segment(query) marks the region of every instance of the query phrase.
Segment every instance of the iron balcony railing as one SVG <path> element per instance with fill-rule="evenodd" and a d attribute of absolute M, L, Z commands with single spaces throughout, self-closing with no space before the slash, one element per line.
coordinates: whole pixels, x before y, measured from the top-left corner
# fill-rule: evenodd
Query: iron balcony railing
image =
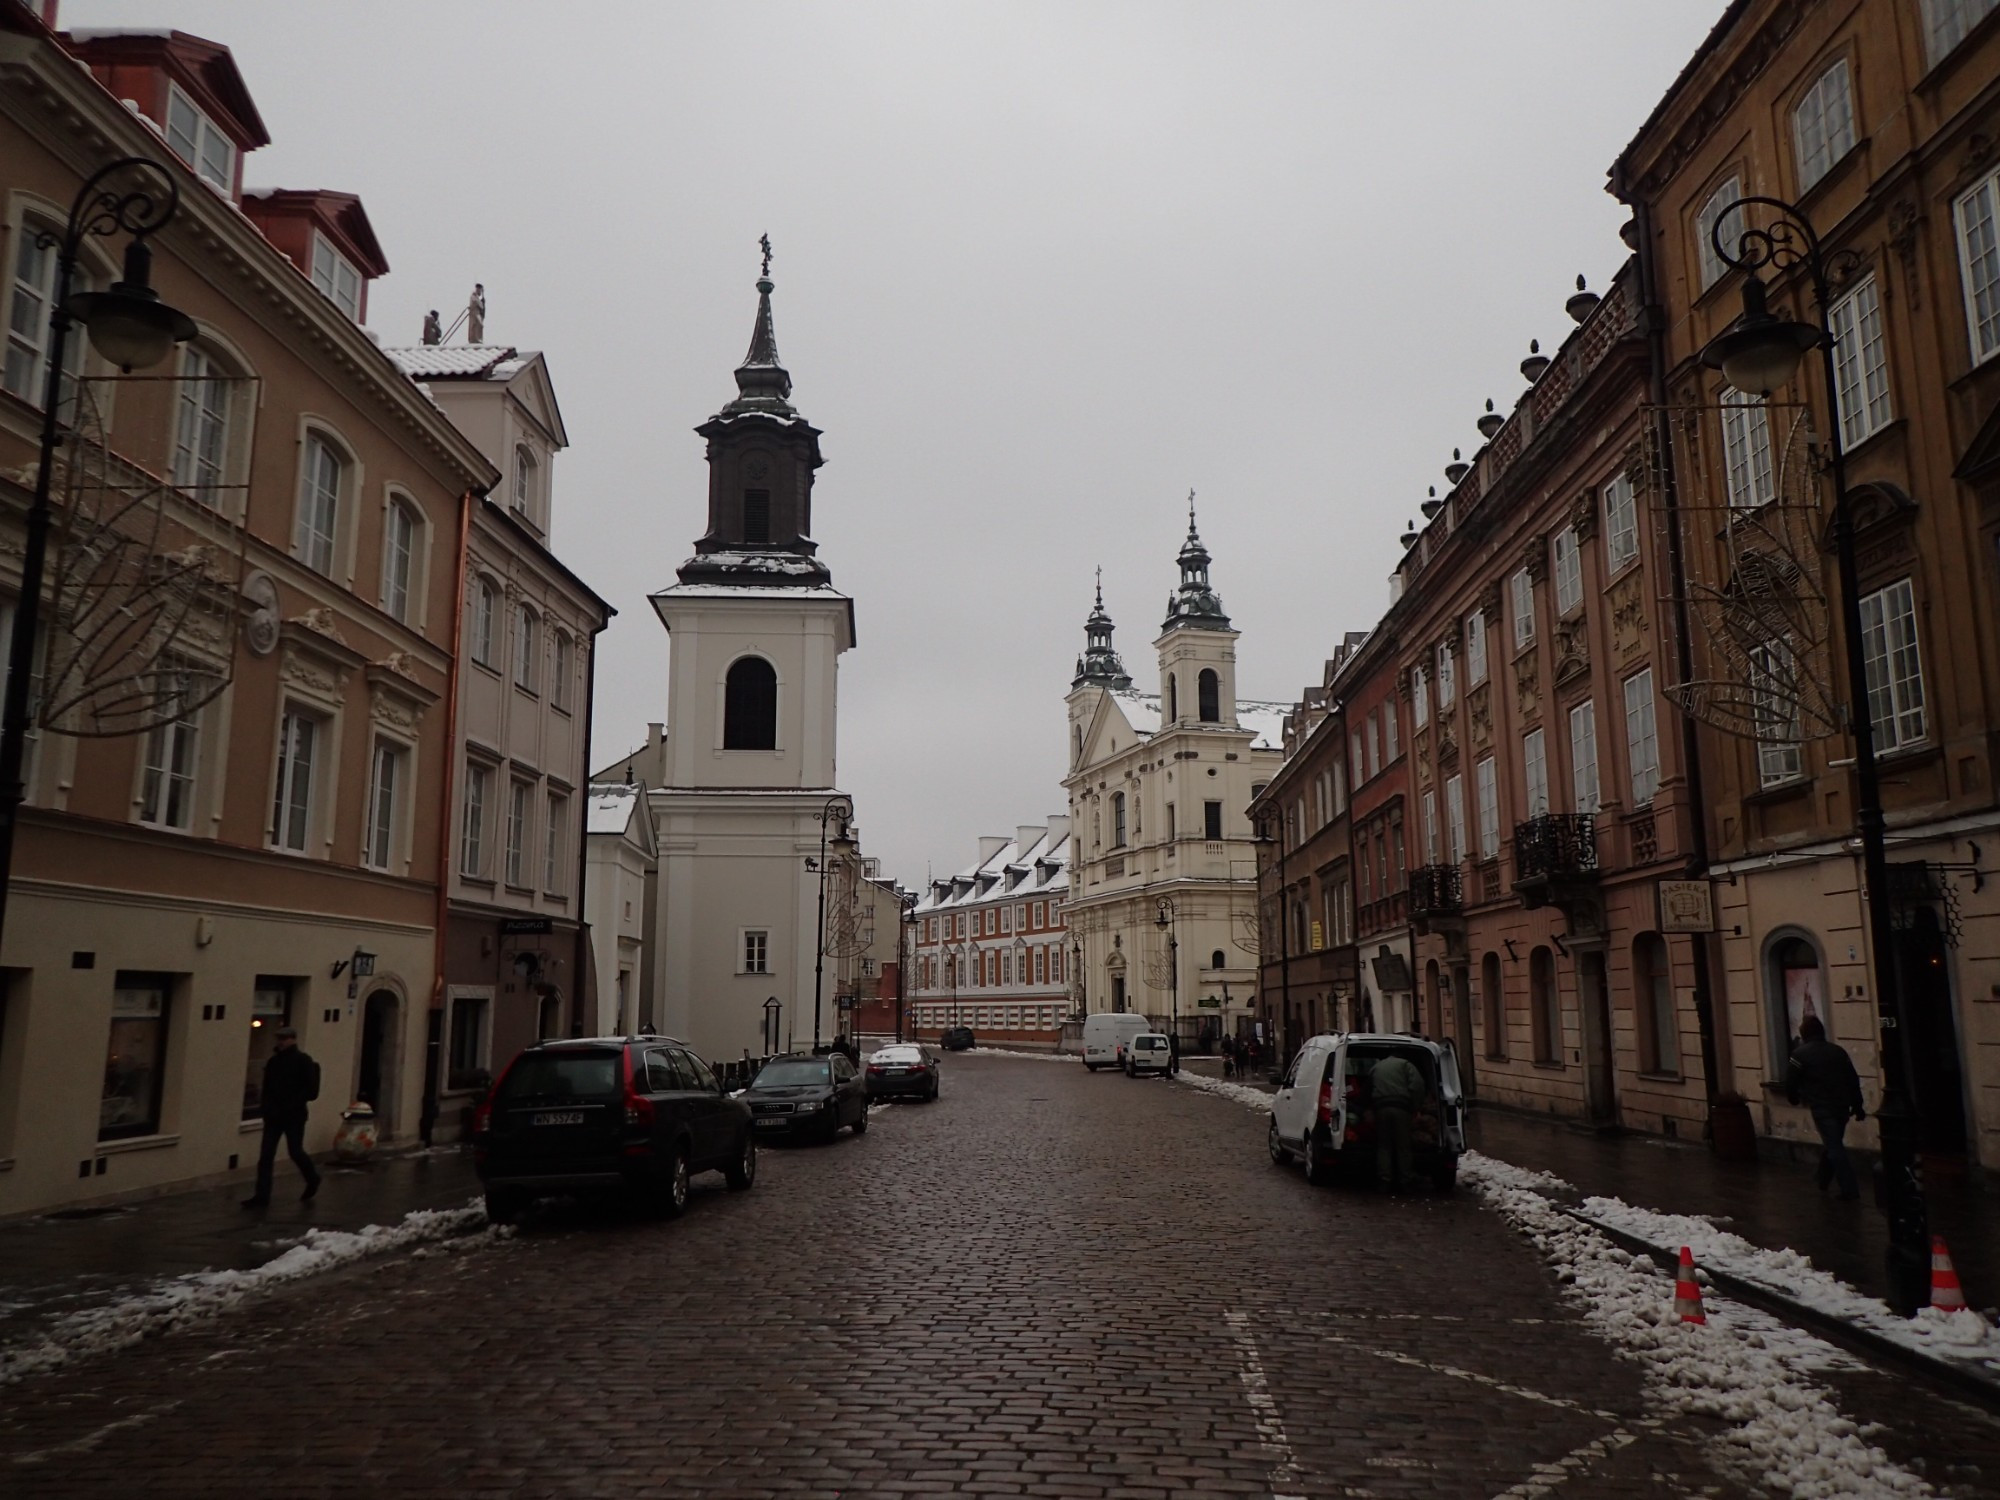
<path fill-rule="evenodd" d="M 1420 918 L 1458 914 L 1464 908 L 1461 868 L 1453 864 L 1431 864 L 1412 871 L 1410 884 L 1412 916 Z"/>
<path fill-rule="evenodd" d="M 1549 814 L 1518 823 L 1514 835 L 1514 854 L 1517 883 L 1565 877 L 1595 876 L 1599 868 L 1594 814 Z"/>

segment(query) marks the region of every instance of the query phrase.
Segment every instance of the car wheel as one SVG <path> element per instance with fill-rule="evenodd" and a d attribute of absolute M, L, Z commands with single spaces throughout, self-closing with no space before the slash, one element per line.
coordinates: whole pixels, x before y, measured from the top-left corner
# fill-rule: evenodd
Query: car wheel
<path fill-rule="evenodd" d="M 1091 1062 L 1086 1062 L 1085 1065 L 1087 1072 L 1093 1073 L 1098 1070 L 1099 1065 Z"/>
<path fill-rule="evenodd" d="M 489 1222 L 496 1225 L 503 1225 L 515 1222 L 520 1216 L 526 1205 L 524 1197 L 517 1191 L 489 1188 L 485 1195 L 485 1205 Z"/>
<path fill-rule="evenodd" d="M 935 1102 L 940 1098 L 941 1087 L 939 1083 L 934 1081 L 931 1086 L 927 1097 L 929 1102 Z"/>
<path fill-rule="evenodd" d="M 757 1167 L 757 1148 L 754 1134 L 746 1129 L 741 1150 L 735 1163 L 725 1169 L 725 1175 L 729 1188 L 736 1190 L 746 1190 L 754 1184 Z"/>
<path fill-rule="evenodd" d="M 1316 1132 L 1309 1130 L 1304 1143 L 1304 1164 L 1307 1181 L 1315 1185 L 1323 1185 L 1331 1180 L 1333 1163 L 1329 1154 L 1318 1144 Z"/>
<path fill-rule="evenodd" d="M 668 1177 L 661 1195 L 661 1206 L 668 1217 L 678 1217 L 685 1209 L 688 1203 L 690 1174 L 687 1150 L 684 1144 L 675 1147 Z"/>
<path fill-rule="evenodd" d="M 865 1103 L 852 1126 L 853 1134 L 857 1136 L 865 1134 L 868 1124 L 868 1107 Z"/>
<path fill-rule="evenodd" d="M 1279 1133 L 1274 1116 L 1269 1127 L 1267 1146 L 1273 1164 L 1284 1165 L 1288 1160 L 1288 1156 Z"/>

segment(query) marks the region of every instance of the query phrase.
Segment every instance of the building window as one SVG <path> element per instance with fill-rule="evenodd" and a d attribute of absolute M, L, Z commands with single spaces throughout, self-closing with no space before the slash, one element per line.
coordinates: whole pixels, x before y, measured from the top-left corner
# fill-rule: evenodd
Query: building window
<path fill-rule="evenodd" d="M 1511 604 L 1513 642 L 1517 651 L 1532 643 L 1535 635 L 1533 578 L 1529 570 L 1524 567 L 1511 574 L 1509 585 Z"/>
<path fill-rule="evenodd" d="M 1384 765 L 1392 764 L 1400 755 L 1399 734 L 1399 716 L 1396 702 L 1392 699 L 1383 705 L 1383 720 L 1385 744 L 1384 749 Z"/>
<path fill-rule="evenodd" d="M 999 929 L 1001 934 L 1011 935 L 1013 930 L 1012 908 L 1002 907 L 998 911 Z"/>
<path fill-rule="evenodd" d="M 1413 720 L 1413 727 L 1420 730 L 1426 727 L 1430 717 L 1429 686 L 1427 673 L 1422 664 L 1411 668 L 1410 680 Z"/>
<path fill-rule="evenodd" d="M 1733 508 L 1756 508 L 1776 497 L 1771 444 L 1766 404 L 1762 397 L 1750 397 L 1725 387 L 1719 396 L 1728 502 Z"/>
<path fill-rule="evenodd" d="M 1765 958 L 1773 1056 L 1784 1060 L 1799 1044 L 1801 1023 L 1808 1017 L 1816 1017 L 1825 1025 L 1831 1021 L 1820 954 L 1815 942 L 1797 929 L 1768 936 Z"/>
<path fill-rule="evenodd" d="M 320 724 L 315 718 L 293 709 L 286 709 L 281 720 L 271 833 L 272 844 L 280 849 L 298 853 L 307 853 L 314 807 L 314 770 Z"/>
<path fill-rule="evenodd" d="M 370 793 L 364 862 L 378 869 L 389 870 L 394 855 L 403 773 L 403 753 L 399 747 L 379 739 L 375 743 L 372 759 Z"/>
<path fill-rule="evenodd" d="M 178 709 L 173 719 L 153 726 L 147 734 L 143 748 L 140 823 L 180 832 L 192 831 L 199 750 L 199 708 L 186 708 L 185 704 L 205 697 L 209 683 L 194 672 L 182 669 L 154 674 L 153 690 L 161 707 Z"/>
<path fill-rule="evenodd" d="M 768 489 L 747 489 L 743 496 L 743 538 L 746 545 L 757 546 L 769 545 L 771 537 L 771 518 L 770 495 Z"/>
<path fill-rule="evenodd" d="M 351 320 L 360 323 L 363 279 L 355 266 L 336 250 L 325 236 L 315 232 L 312 260 L 312 282 L 326 296 Z"/>
<path fill-rule="evenodd" d="M 1530 957 L 1530 989 L 1533 1056 L 1537 1063 L 1561 1063 L 1561 1031 L 1560 1001 L 1552 954 L 1548 948 L 1538 946 L 1532 950 Z"/>
<path fill-rule="evenodd" d="M 1481 961 L 1481 992 L 1484 1051 L 1487 1058 L 1499 1060 L 1506 1058 L 1505 1006 L 1500 956 L 1490 951 Z"/>
<path fill-rule="evenodd" d="M 514 455 L 515 460 L 512 495 L 512 509 L 525 515 L 531 510 L 536 491 L 537 465 L 533 453 L 526 445 L 517 445 Z"/>
<path fill-rule="evenodd" d="M 1835 340 L 1833 349 L 1838 406 L 1843 442 L 1851 449 L 1893 419 L 1877 283 L 1871 274 L 1830 309 L 1829 322 Z"/>
<path fill-rule="evenodd" d="M 551 791 L 547 798 L 546 812 L 544 890 L 550 894 L 563 895 L 566 890 L 566 842 L 568 797 Z"/>
<path fill-rule="evenodd" d="M 294 540 L 294 554 L 320 574 L 332 576 L 336 533 L 346 465 L 330 444 L 316 433 L 307 435 Z"/>
<path fill-rule="evenodd" d="M 1600 800 L 1594 701 L 1588 699 L 1571 709 L 1569 716 L 1573 803 L 1574 811 L 1580 814 L 1593 814 L 1599 810 Z"/>
<path fill-rule="evenodd" d="M 529 810 L 530 784 L 524 781 L 511 780 L 505 830 L 505 878 L 507 885 L 519 888 L 525 885 L 525 853 L 529 835 Z"/>
<path fill-rule="evenodd" d="M 1450 708 L 1455 701 L 1456 689 L 1456 664 L 1454 647 L 1448 640 L 1436 648 L 1436 669 L 1438 704 L 1441 712 Z"/>
<path fill-rule="evenodd" d="M 476 585 L 473 609 L 472 632 L 472 654 L 476 662 L 487 667 L 497 669 L 497 625 L 498 591 L 490 580 L 482 576 Z"/>
<path fill-rule="evenodd" d="M 418 520 L 414 509 L 405 501 L 398 499 L 390 501 L 385 520 L 382 603 L 386 611 L 398 621 L 409 624 Z"/>
<path fill-rule="evenodd" d="M 1177 675 L 1169 671 L 1166 677 L 1166 703 L 1165 722 L 1172 723 L 1179 723 L 1178 702 Z"/>
<path fill-rule="evenodd" d="M 1793 112 L 1793 131 L 1802 193 L 1819 180 L 1854 146 L 1855 135 L 1849 67 L 1844 57 L 1820 75 L 1798 104 Z"/>
<path fill-rule="evenodd" d="M 1705 290 L 1719 280 L 1729 268 L 1716 249 L 1714 232 L 1717 224 L 1741 198 L 1740 180 L 1732 176 L 1717 187 L 1697 214 L 1695 228 L 1701 291 Z M 1723 230 L 1722 240 L 1734 250 L 1734 237 L 1741 233 L 1742 215 L 1732 215 Z"/>
<path fill-rule="evenodd" d="M 1934 65 L 1956 48 L 1978 22 L 1993 10 L 2000 0 L 1923 0 L 1923 14 L 1928 60 Z"/>
<path fill-rule="evenodd" d="M 1439 862 L 1439 835 L 1436 812 L 1436 793 L 1434 789 L 1426 789 L 1422 795 L 1422 817 L 1426 864 L 1435 864 Z"/>
<path fill-rule="evenodd" d="M 1205 801 L 1203 805 L 1204 815 L 1204 838 L 1209 841 L 1220 841 L 1223 837 L 1223 804 L 1219 801 Z"/>
<path fill-rule="evenodd" d="M 1626 679 L 1623 684 L 1625 723 L 1631 791 L 1631 804 L 1634 808 L 1648 806 L 1655 796 L 1660 780 L 1659 756 L 1652 669 L 1648 668 Z"/>
<path fill-rule="evenodd" d="M 55 246 L 38 243 L 44 227 L 25 218 L 14 233 L 16 239 L 4 366 L 4 387 L 38 410 L 44 400 L 52 307 L 58 271 Z M 72 331 L 65 357 L 66 384 L 59 399 L 59 415 L 70 417 L 76 377 L 80 374 L 86 340 L 80 328 Z M 80 267 L 72 279 L 72 292 L 88 290 L 89 280 Z"/>
<path fill-rule="evenodd" d="M 1677 1075 L 1680 1070 L 1680 1047 L 1669 958 L 1664 938 L 1657 934 L 1640 934 L 1633 946 L 1634 987 L 1640 1003 L 1639 1027 L 1642 1071 L 1665 1075 Z"/>
<path fill-rule="evenodd" d="M 1381 739 L 1380 726 L 1377 712 L 1370 712 L 1366 722 L 1367 746 L 1367 771 L 1371 778 L 1378 774 L 1382 763 L 1381 756 Z M 1295 841 L 1299 832 L 1295 827 Z"/>
<path fill-rule="evenodd" d="M 1476 610 L 1465 621 L 1466 666 L 1468 687 L 1478 686 L 1487 679 L 1487 656 L 1486 625 L 1483 610 Z"/>
<path fill-rule="evenodd" d="M 1046 902 L 1038 901 L 1033 904 L 1033 923 L 1035 928 L 1041 929 L 1047 926 Z M 1169 836 L 1171 837 L 1172 830 L 1171 826 L 1172 818 L 1170 810 L 1169 815 Z"/>
<path fill-rule="evenodd" d="M 2000 351 L 2000 223 L 2000 172 L 1989 176 L 1956 201 L 1955 216 L 1973 363 L 1977 365 Z"/>
<path fill-rule="evenodd" d="M 567 631 L 553 630 L 553 675 L 550 687 L 550 698 L 554 707 L 566 712 L 570 709 L 570 687 L 575 668 L 574 643 Z"/>
<path fill-rule="evenodd" d="M 1635 494 L 1629 475 L 1618 475 L 1603 491 L 1604 505 L 1607 571 L 1614 573 L 1636 558 L 1639 549 Z"/>
<path fill-rule="evenodd" d="M 1219 696 L 1219 676 L 1214 670 L 1205 668 L 1198 675 L 1198 710 L 1200 723 L 1219 723 L 1221 719 Z"/>
<path fill-rule="evenodd" d="M 1483 861 L 1497 858 L 1499 837 L 1496 767 L 1494 759 L 1489 755 L 1478 762 L 1475 769 L 1478 818 L 1479 858 Z"/>
<path fill-rule="evenodd" d="M 771 750 L 776 748 L 778 687 L 775 667 L 761 656 L 745 655 L 731 664 L 725 680 L 724 727 L 723 748 L 727 750 Z"/>
<path fill-rule="evenodd" d="M 743 930 L 741 948 L 741 972 L 750 975 L 763 975 L 769 973 L 769 930 Z"/>
<path fill-rule="evenodd" d="M 1120 792 L 1111 795 L 1112 834 L 1111 847 L 1122 848 L 1127 844 L 1126 795 Z"/>
<path fill-rule="evenodd" d="M 517 686 L 530 692 L 538 691 L 539 684 L 539 620 L 533 609 L 525 604 L 517 609 L 514 661 L 514 680 Z"/>
<path fill-rule="evenodd" d="M 112 1000 L 107 1061 L 103 1078 L 98 1139 L 107 1140 L 159 1134 L 170 1004 L 170 976 L 118 971 Z"/>
<path fill-rule="evenodd" d="M 261 1113 L 264 1066 L 275 1050 L 276 1033 L 280 1028 L 292 1024 L 293 980 L 261 975 L 254 978 L 241 1118 L 254 1119 Z"/>
<path fill-rule="evenodd" d="M 1350 735 L 1351 748 L 1352 778 L 1357 787 L 1367 780 L 1364 757 L 1363 740 L 1361 733 L 1357 730 Z"/>
<path fill-rule="evenodd" d="M 1552 540 L 1552 570 L 1555 586 L 1555 602 L 1559 616 L 1566 616 L 1582 603 L 1582 589 L 1579 546 L 1574 527 L 1569 526 L 1556 533 Z"/>
<path fill-rule="evenodd" d="M 487 1082 L 490 998 L 482 996 L 459 996 L 453 1001 L 450 1032 L 447 1087 L 460 1090 L 482 1087 Z"/>
<path fill-rule="evenodd" d="M 491 790 L 492 772 L 488 767 L 468 763 L 462 817 L 460 870 L 465 877 L 484 880 L 488 813 Z"/>
<path fill-rule="evenodd" d="M 1894 751 L 1922 741 L 1926 735 L 1926 707 L 1916 629 L 1912 581 L 1906 578 L 1863 597 L 1861 607 L 1870 714 L 1877 751 Z"/>
<path fill-rule="evenodd" d="M 229 410 L 229 386 L 211 357 L 203 350 L 191 344 L 181 349 L 173 472 L 174 486 L 211 507 L 217 506 L 227 458 Z"/>
<path fill-rule="evenodd" d="M 1796 660 L 1789 641 L 1771 642 L 1751 650 L 1749 675 L 1758 754 L 1760 783 L 1766 787 L 1798 779 L 1802 773 L 1802 724 L 1795 686 Z"/>
<path fill-rule="evenodd" d="M 1544 731 L 1539 727 L 1522 736 L 1525 802 L 1528 817 L 1537 818 L 1549 812 L 1548 786 Z"/>
<path fill-rule="evenodd" d="M 173 151 L 199 176 L 226 195 L 234 195 L 236 146 L 203 111 L 198 108 L 177 85 L 170 85 L 167 112 L 167 140 Z"/>
<path fill-rule="evenodd" d="M 1446 808 L 1449 838 L 1449 854 L 1451 863 L 1458 864 L 1463 861 L 1466 850 L 1466 830 L 1461 775 L 1455 773 L 1446 781 Z M 1384 873 L 1386 889 L 1387 870 L 1385 866 Z"/>

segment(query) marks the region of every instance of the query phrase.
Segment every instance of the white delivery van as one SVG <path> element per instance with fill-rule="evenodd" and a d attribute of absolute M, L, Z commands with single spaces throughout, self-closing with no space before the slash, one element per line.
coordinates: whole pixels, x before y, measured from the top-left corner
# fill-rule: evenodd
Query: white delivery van
<path fill-rule="evenodd" d="M 1353 1175 L 1374 1174 L 1374 1124 L 1368 1089 L 1374 1065 L 1390 1055 L 1402 1056 L 1414 1064 L 1427 1082 L 1430 1101 L 1418 1116 L 1412 1157 L 1418 1174 L 1430 1176 L 1440 1191 L 1449 1191 L 1455 1183 L 1458 1162 L 1465 1150 L 1464 1117 L 1466 1108 L 1453 1043 L 1406 1033 L 1351 1033 L 1317 1035 L 1305 1041 L 1273 1099 L 1269 1137 L 1269 1156 L 1279 1164 L 1295 1157 L 1303 1162 L 1308 1180 L 1321 1184 L 1344 1170 Z"/>
<path fill-rule="evenodd" d="M 1171 1043 L 1165 1034 L 1146 1032 L 1136 1037 L 1128 1044 L 1124 1070 L 1129 1078 L 1149 1072 L 1165 1076 L 1171 1072 L 1172 1058 Z"/>
<path fill-rule="evenodd" d="M 1083 1057 L 1085 1065 L 1091 1072 L 1103 1067 L 1123 1068 L 1132 1039 L 1151 1030 L 1147 1017 L 1134 1013 L 1097 1012 L 1085 1016 L 1083 1031 Z"/>

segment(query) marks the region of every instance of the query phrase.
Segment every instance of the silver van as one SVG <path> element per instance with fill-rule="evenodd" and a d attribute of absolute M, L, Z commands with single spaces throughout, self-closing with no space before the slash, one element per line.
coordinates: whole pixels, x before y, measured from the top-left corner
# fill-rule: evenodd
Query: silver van
<path fill-rule="evenodd" d="M 1369 1099 L 1369 1077 L 1376 1063 L 1397 1054 L 1414 1063 L 1429 1085 L 1429 1103 L 1415 1118 L 1414 1165 L 1443 1192 L 1455 1185 L 1458 1160 L 1465 1151 L 1464 1118 L 1466 1107 L 1453 1043 L 1403 1033 L 1336 1033 L 1313 1036 L 1303 1044 L 1273 1099 L 1268 1145 L 1272 1161 L 1281 1164 L 1297 1157 L 1303 1164 L 1309 1181 L 1320 1184 L 1338 1175 L 1374 1175 L 1374 1121 Z"/>

